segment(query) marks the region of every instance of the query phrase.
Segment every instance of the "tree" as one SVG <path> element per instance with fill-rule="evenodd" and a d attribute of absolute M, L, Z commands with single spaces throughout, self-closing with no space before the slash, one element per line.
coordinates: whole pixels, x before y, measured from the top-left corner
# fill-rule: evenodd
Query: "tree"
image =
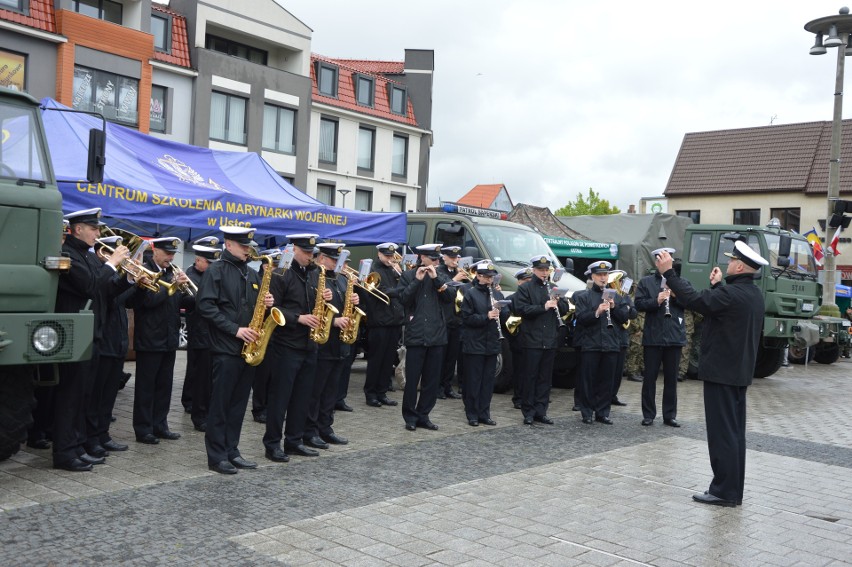
<path fill-rule="evenodd" d="M 589 187 L 588 196 L 584 197 L 581 192 L 577 194 L 577 198 L 575 202 L 570 202 L 563 207 L 554 212 L 554 216 L 604 215 L 620 213 L 620 208 L 610 205 L 609 201 L 605 199 L 601 199 L 599 194 L 595 192 L 592 188 Z"/>

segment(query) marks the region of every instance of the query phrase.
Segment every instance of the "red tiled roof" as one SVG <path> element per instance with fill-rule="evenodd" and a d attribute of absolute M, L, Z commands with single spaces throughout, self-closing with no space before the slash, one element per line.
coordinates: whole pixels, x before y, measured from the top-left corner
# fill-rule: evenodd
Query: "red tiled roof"
<path fill-rule="evenodd" d="M 735 193 L 776 192 L 792 191 L 810 194 L 827 193 L 831 131 L 831 122 L 825 121 L 686 134 L 676 160 L 665 191 L 666 196 Z M 852 192 L 852 143 L 852 120 L 844 120 L 842 129 L 843 145 L 841 153 L 841 192 Z"/>
<path fill-rule="evenodd" d="M 29 15 L 24 15 L 14 11 L 4 9 L 0 9 L 0 19 L 52 33 L 56 33 L 56 27 L 54 7 L 52 0 L 30 0 L 29 5 Z"/>
<path fill-rule="evenodd" d="M 191 61 L 189 51 L 186 18 L 182 15 L 161 5 L 152 4 L 152 10 L 164 13 L 172 16 L 171 47 L 170 53 L 167 53 L 155 50 L 154 55 L 155 60 L 182 67 L 191 68 Z"/>
<path fill-rule="evenodd" d="M 380 74 L 368 72 L 363 68 L 356 68 L 345 63 L 346 60 L 340 60 L 312 54 L 311 61 L 312 97 L 314 101 L 376 117 L 413 126 L 418 126 L 410 97 L 407 97 L 407 112 L 405 117 L 391 112 L 389 104 L 388 84 L 400 84 Z M 325 96 L 319 92 L 314 61 L 324 61 L 339 67 L 337 98 Z M 375 79 L 374 107 L 369 107 L 358 104 L 355 95 L 353 73 L 359 73 L 371 76 Z"/>
<path fill-rule="evenodd" d="M 386 75 L 400 75 L 404 73 L 404 62 L 398 61 L 374 61 L 364 60 L 342 59 L 337 59 L 337 61 L 352 68 L 364 73 Z"/>
<path fill-rule="evenodd" d="M 476 186 L 463 196 L 455 202 L 456 203 L 474 207 L 489 208 L 504 187 L 504 184 L 481 184 Z"/>

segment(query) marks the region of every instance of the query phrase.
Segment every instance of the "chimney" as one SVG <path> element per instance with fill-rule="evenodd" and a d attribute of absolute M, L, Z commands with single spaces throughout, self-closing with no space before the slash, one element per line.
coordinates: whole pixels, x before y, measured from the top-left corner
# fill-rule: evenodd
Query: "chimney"
<path fill-rule="evenodd" d="M 636 208 L 635 204 L 630 204 L 627 212 L 629 214 L 636 214 Z"/>

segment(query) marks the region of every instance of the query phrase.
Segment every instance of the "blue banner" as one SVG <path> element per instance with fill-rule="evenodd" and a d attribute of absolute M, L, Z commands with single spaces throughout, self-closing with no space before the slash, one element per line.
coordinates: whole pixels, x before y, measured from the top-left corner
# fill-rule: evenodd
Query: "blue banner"
<path fill-rule="evenodd" d="M 156 138 L 116 124 L 107 123 L 105 182 L 98 184 L 85 183 L 86 172 L 89 129 L 101 127 L 101 121 L 91 115 L 43 110 L 42 112 L 55 171 L 63 197 L 63 209 L 67 212 L 101 206 L 104 215 L 134 224 L 155 223 L 163 235 L 180 235 L 178 229 L 192 229 L 195 234 L 216 231 L 220 225 L 251 226 L 260 237 L 280 237 L 289 233 L 308 232 L 350 244 L 401 242 L 406 238 L 406 213 L 362 212 L 327 206 L 293 187 L 256 153 L 217 151 Z M 41 104 L 47 108 L 66 108 L 50 98 L 44 98 Z"/>

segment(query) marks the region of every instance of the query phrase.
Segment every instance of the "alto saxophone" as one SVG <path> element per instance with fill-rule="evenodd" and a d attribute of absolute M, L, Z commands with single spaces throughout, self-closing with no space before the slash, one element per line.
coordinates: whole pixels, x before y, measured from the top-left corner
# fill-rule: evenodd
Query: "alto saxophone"
<path fill-rule="evenodd" d="M 361 319 L 367 315 L 364 312 L 353 304 L 351 298 L 354 291 L 354 287 L 357 276 L 347 275 L 348 280 L 342 316 L 349 319 L 349 325 L 340 331 L 340 339 L 343 343 L 351 345 L 357 340 L 359 329 Z"/>
<path fill-rule="evenodd" d="M 259 334 L 258 340 L 244 344 L 241 353 L 246 363 L 253 367 L 260 364 L 264 358 L 267 346 L 275 326 L 285 326 L 285 318 L 283 313 L 276 307 L 271 308 L 269 316 L 264 318 L 265 310 L 264 299 L 269 290 L 273 269 L 273 258 L 269 256 L 261 256 L 261 262 L 266 264 L 252 319 L 248 326 Z"/>
<path fill-rule="evenodd" d="M 328 341 L 334 316 L 340 313 L 338 309 L 323 299 L 323 292 L 326 288 L 326 284 L 325 267 L 318 266 L 319 272 L 314 309 L 311 314 L 318 318 L 320 322 L 317 328 L 311 329 L 309 336 L 310 339 L 318 344 L 324 344 Z"/>

